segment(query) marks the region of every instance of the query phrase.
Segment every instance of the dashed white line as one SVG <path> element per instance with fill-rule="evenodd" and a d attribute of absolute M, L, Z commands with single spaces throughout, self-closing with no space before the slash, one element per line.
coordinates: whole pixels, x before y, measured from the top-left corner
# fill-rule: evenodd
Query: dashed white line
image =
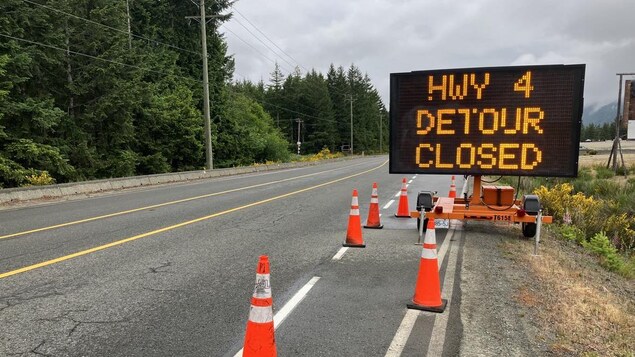
<path fill-rule="evenodd" d="M 414 181 L 412 179 L 408 181 L 408 184 L 410 184 Z"/>
<path fill-rule="evenodd" d="M 393 197 L 399 197 L 401 195 L 401 191 L 397 192 L 397 194 Z"/>
<path fill-rule="evenodd" d="M 383 206 L 383 209 L 387 209 L 396 201 L 394 200 L 390 200 L 387 204 Z"/>
<path fill-rule="evenodd" d="M 274 329 L 277 329 L 280 325 L 285 319 L 292 311 L 304 298 L 321 277 L 314 277 L 302 287 L 285 305 L 285 306 L 277 312 L 274 316 Z"/>
<path fill-rule="evenodd" d="M 332 260 L 340 260 L 341 258 L 345 253 L 348 249 L 348 247 L 343 247 L 335 254 L 337 255 L 333 256 Z"/>
<path fill-rule="evenodd" d="M 317 282 L 321 277 L 314 277 L 302 287 L 274 316 L 274 330 L 278 328 L 282 323 L 285 319 L 292 311 L 305 297 L 312 288 Z M 240 349 L 233 357 L 242 357 L 243 353 L 243 349 Z"/>

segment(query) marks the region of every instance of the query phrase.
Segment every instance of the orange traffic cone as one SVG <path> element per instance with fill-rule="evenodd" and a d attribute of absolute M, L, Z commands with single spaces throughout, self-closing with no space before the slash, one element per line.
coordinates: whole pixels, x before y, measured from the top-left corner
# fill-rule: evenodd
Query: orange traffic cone
<path fill-rule="evenodd" d="M 449 192 L 448 197 L 451 198 L 456 198 L 456 192 L 455 177 L 453 174 L 451 178 L 451 183 Z"/>
<path fill-rule="evenodd" d="M 444 311 L 447 304 L 447 300 L 441 298 L 440 284 L 436 246 L 435 224 L 434 219 L 430 218 L 427 226 L 420 263 L 414 296 L 412 300 L 414 304 L 408 304 L 407 307 L 411 309 L 415 309 L 440 313 Z"/>
<path fill-rule="evenodd" d="M 351 207 L 347 232 L 346 241 L 342 246 L 349 247 L 353 247 L 364 248 L 365 244 L 363 243 L 360 214 L 359 212 L 358 195 L 356 188 L 353 192 Z"/>
<path fill-rule="evenodd" d="M 365 228 L 381 229 L 383 226 L 380 222 L 379 207 L 378 194 L 378 190 L 377 183 L 373 183 L 369 213 L 367 223 L 364 227 Z"/>
<path fill-rule="evenodd" d="M 406 178 L 403 178 L 402 183 L 401 193 L 399 201 L 397 213 L 394 215 L 397 217 L 404 217 L 411 218 L 409 210 L 407 191 Z"/>
<path fill-rule="evenodd" d="M 269 261 L 267 256 L 260 256 L 259 262 L 257 267 L 256 282 L 250 308 L 249 319 L 247 323 L 245 339 L 243 350 L 243 357 L 256 356 L 270 356 L 274 357 L 277 356 L 274 332 L 274 327 L 272 305 L 272 297 L 270 281 L 270 270 Z"/>

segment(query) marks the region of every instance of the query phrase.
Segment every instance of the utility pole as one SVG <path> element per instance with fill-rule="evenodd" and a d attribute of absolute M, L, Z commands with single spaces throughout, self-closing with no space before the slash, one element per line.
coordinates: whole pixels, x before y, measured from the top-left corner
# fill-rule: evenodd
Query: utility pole
<path fill-rule="evenodd" d="M 349 95 L 348 96 L 348 100 L 350 100 L 350 146 L 351 156 L 353 153 L 353 127 L 353 102 L 354 100 L 352 94 L 351 94 Z"/>
<path fill-rule="evenodd" d="M 210 113 L 209 90 L 208 66 L 206 23 L 208 18 L 214 18 L 219 16 L 206 16 L 205 11 L 205 0 L 200 0 L 199 9 L 200 7 L 200 16 L 189 16 L 185 18 L 194 18 L 200 22 L 201 32 L 203 67 L 204 115 L 205 144 L 206 152 L 206 169 L 211 170 L 213 169 L 213 154 L 211 142 L 211 124 Z"/>
<path fill-rule="evenodd" d="M 620 134 L 621 116 L 620 114 L 621 108 L 622 90 L 623 76 L 634 76 L 635 73 L 618 73 L 615 75 L 619 76 L 618 102 L 617 105 L 616 117 L 615 121 L 616 125 L 616 137 L 615 137 L 607 165 L 607 169 L 612 164 L 612 168 L 615 173 L 617 173 L 618 167 L 618 161 L 617 156 L 619 151 L 621 159 L 621 166 L 626 169 L 624 161 L 623 156 L 621 145 Z"/>
<path fill-rule="evenodd" d="M 300 152 L 301 142 L 301 137 L 300 133 L 301 129 L 301 125 L 303 122 L 304 121 L 299 118 L 298 118 L 295 120 L 298 124 L 298 131 L 297 148 L 297 153 L 299 156 Z"/>

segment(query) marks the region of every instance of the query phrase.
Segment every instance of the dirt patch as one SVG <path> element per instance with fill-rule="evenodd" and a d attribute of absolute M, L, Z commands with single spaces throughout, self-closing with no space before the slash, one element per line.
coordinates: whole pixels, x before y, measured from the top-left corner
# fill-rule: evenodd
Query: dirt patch
<path fill-rule="evenodd" d="M 526 272 L 526 279 L 515 295 L 516 301 L 529 310 L 534 319 L 545 333 L 541 336 L 549 352 L 558 355 L 609 356 L 635 356 L 635 281 L 626 279 L 611 273 L 598 266 L 597 260 L 572 243 L 552 239 L 547 231 L 540 246 L 540 256 L 533 256 L 527 253 L 534 242 L 512 239 L 506 240 L 501 246 L 501 252 L 515 261 L 516 267 Z"/>

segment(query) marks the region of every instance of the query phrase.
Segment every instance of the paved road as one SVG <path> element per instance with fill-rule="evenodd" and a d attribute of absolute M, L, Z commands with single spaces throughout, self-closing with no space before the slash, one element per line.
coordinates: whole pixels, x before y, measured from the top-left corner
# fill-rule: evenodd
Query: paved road
<path fill-rule="evenodd" d="M 405 306 L 413 295 L 421 248 L 413 243 L 418 239 L 414 220 L 393 218 L 398 202 L 384 208 L 400 189 L 402 175 L 388 175 L 387 157 L 369 157 L 318 166 L 125 191 L 87 199 L 0 210 L 0 355 L 47 355 L 170 356 L 175 355 L 234 356 L 242 346 L 258 256 L 265 254 L 270 257 L 274 312 L 278 312 L 310 281 L 312 288 L 283 321 L 277 321 L 276 340 L 279 355 L 328 356 L 441 355 L 456 355 L 462 332 L 456 307 L 443 316 L 429 313 L 409 313 Z M 363 230 L 367 248 L 346 250 L 340 259 L 334 260 L 344 240 L 353 187 L 359 189 L 362 220 L 366 220 L 372 182 L 379 183 L 383 230 Z M 464 231 L 437 229 L 444 297 L 450 298 L 450 305 L 459 303 L 459 268 Z M 408 176 L 411 208 L 420 189 L 448 191 L 449 176 Z M 447 328 L 453 333 L 441 334 Z"/>

